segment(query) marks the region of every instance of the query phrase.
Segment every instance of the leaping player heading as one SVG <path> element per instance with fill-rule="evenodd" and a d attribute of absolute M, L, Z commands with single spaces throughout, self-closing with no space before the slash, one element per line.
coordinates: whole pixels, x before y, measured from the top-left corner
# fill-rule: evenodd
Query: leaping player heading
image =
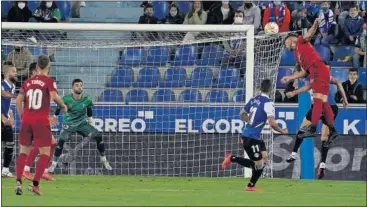
<path fill-rule="evenodd" d="M 57 93 L 56 84 L 54 80 L 48 76 L 50 69 L 50 63 L 49 56 L 38 56 L 37 68 L 39 72 L 39 75 L 34 76 L 25 81 L 21 88 L 16 101 L 16 108 L 18 113 L 21 118 L 21 125 L 19 135 L 20 152 L 16 164 L 16 195 L 22 195 L 22 180 L 21 180 L 28 155 L 32 147 L 32 140 L 37 147 L 39 147 L 40 156 L 36 165 L 36 170 L 32 185 L 28 189 L 36 195 L 41 195 L 39 188 L 39 181 L 47 166 L 49 161 L 50 151 L 50 147 L 52 143 L 52 137 L 48 113 L 50 109 L 50 98 L 65 112 L 67 112 L 67 107 L 63 102 Z"/>
<path fill-rule="evenodd" d="M 330 76 L 329 68 L 325 65 L 320 56 L 309 42 L 314 35 L 318 28 L 320 21 L 317 18 L 312 26 L 304 36 L 298 36 L 298 34 L 293 33 L 289 33 L 284 41 L 285 47 L 291 51 L 294 51 L 296 62 L 301 67 L 301 71 L 292 74 L 292 75 L 283 77 L 281 81 L 285 83 L 291 80 L 306 77 L 309 73 L 311 86 L 313 93 L 313 98 L 314 102 L 311 119 L 312 124 L 300 138 L 316 136 L 316 128 L 322 114 L 324 114 L 325 120 L 330 132 L 328 140 L 330 141 L 335 139 L 339 136 L 334 126 L 334 115 L 332 109 L 327 101 L 329 88 Z"/>
<path fill-rule="evenodd" d="M 245 121 L 247 123 L 242 132 L 243 147 L 248 155 L 250 159 L 248 159 L 241 157 L 233 156 L 229 153 L 226 153 L 225 159 L 222 164 L 222 170 L 229 166 L 233 161 L 245 167 L 252 168 L 252 176 L 247 186 L 246 191 L 257 191 L 255 186 L 262 173 L 267 161 L 267 154 L 265 144 L 263 140 L 261 140 L 261 132 L 267 121 L 268 121 L 270 126 L 276 131 L 282 134 L 288 134 L 288 129 L 280 129 L 275 120 L 275 112 L 274 103 L 270 100 L 269 95 L 270 94 L 272 85 L 270 80 L 266 79 L 261 82 L 261 95 L 254 96 L 245 106 L 240 113 L 241 120 Z"/>

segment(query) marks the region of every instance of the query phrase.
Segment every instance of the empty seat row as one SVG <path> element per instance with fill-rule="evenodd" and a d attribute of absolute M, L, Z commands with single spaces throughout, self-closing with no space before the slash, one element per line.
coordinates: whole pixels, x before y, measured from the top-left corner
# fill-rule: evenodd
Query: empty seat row
<path fill-rule="evenodd" d="M 230 101 L 227 91 L 214 89 L 208 92 L 204 100 L 201 93 L 198 89 L 187 89 L 181 92 L 179 96 L 178 100 L 176 100 L 176 96 L 173 90 L 167 89 L 159 89 L 155 91 L 152 97 L 152 102 L 206 102 L 224 103 L 229 102 L 245 102 L 245 89 L 237 90 Z M 123 94 L 120 90 L 114 89 L 108 89 L 103 91 L 100 97 L 99 96 L 99 101 L 106 102 L 149 102 L 149 96 L 147 91 L 143 89 L 133 89 L 128 92 L 124 100 Z"/>
<path fill-rule="evenodd" d="M 208 87 L 231 88 L 244 88 L 244 82 L 240 80 L 240 74 L 239 70 L 235 68 L 221 69 L 219 72 L 218 78 L 214 81 L 214 75 L 212 69 L 208 67 L 198 67 L 194 69 L 191 75 L 191 79 L 187 80 L 186 70 L 183 68 L 168 68 L 164 76 L 163 80 L 160 80 L 160 73 L 158 68 L 154 67 L 146 67 L 139 70 L 138 80 L 134 83 L 134 73 L 131 67 L 123 67 L 114 70 L 111 74 L 111 80 L 105 85 L 108 87 L 159 87 L 181 87 L 185 86 L 190 87 Z"/>
<path fill-rule="evenodd" d="M 222 58 L 224 53 L 224 48 L 220 45 L 210 45 L 204 47 L 201 55 L 201 59 L 198 59 L 198 47 L 194 45 L 184 45 L 176 48 L 175 51 L 174 60 L 170 62 L 172 66 L 182 66 L 203 65 L 215 65 L 219 64 Z M 170 59 L 170 51 L 169 47 L 161 46 L 157 46 L 155 47 L 151 47 L 146 50 L 146 48 L 125 48 L 119 63 L 120 65 L 139 66 L 143 64 L 151 66 L 165 66 Z"/>
<path fill-rule="evenodd" d="M 331 66 L 350 67 L 352 67 L 352 62 L 348 61 L 347 62 L 339 61 L 337 60 L 343 60 L 348 56 L 353 56 L 354 54 L 354 47 L 352 46 L 340 46 L 336 47 L 334 55 L 332 60 L 330 61 L 331 57 L 331 53 L 330 48 L 322 45 L 315 45 L 314 47 L 317 52 L 318 52 L 320 56 L 325 62 L 329 62 Z M 289 51 L 288 49 L 284 49 L 283 53 L 281 57 L 280 65 L 283 66 L 294 66 L 296 63 L 293 51 Z"/>

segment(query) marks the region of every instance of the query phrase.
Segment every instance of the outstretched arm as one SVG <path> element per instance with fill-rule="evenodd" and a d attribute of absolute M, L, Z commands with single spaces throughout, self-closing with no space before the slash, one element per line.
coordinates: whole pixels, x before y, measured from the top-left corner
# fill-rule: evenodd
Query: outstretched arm
<path fill-rule="evenodd" d="M 282 84 L 283 83 L 286 83 L 292 80 L 305 77 L 307 74 L 307 72 L 305 71 L 298 71 L 300 72 L 296 72 L 289 76 L 286 76 L 281 79 Z"/>
<path fill-rule="evenodd" d="M 316 19 L 313 24 L 312 26 L 303 37 L 304 41 L 309 42 L 315 34 L 319 27 L 320 21 L 320 19 Z"/>
<path fill-rule="evenodd" d="M 331 81 L 332 83 L 336 85 L 337 85 L 338 89 L 341 94 L 343 102 L 344 109 L 345 108 L 349 107 L 348 106 L 348 102 L 345 91 L 343 87 L 341 82 L 333 77 L 332 76 Z"/>
<path fill-rule="evenodd" d="M 311 84 L 306 84 L 308 85 L 305 85 L 302 87 L 296 90 L 292 91 L 286 93 L 286 96 L 289 98 L 291 98 L 299 94 L 307 91 L 311 89 Z"/>

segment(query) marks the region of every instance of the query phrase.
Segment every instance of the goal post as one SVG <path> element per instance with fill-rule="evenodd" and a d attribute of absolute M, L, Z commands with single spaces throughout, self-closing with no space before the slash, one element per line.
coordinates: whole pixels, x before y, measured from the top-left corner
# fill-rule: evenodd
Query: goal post
<path fill-rule="evenodd" d="M 2 22 L 2 50 L 10 51 L 15 45 L 30 49 L 34 56 L 40 55 L 39 48 L 45 48 L 47 54 L 55 56 L 55 60 L 52 64 L 51 75 L 55 77 L 61 94 L 69 93 L 71 82 L 74 78 L 81 78 L 85 83 L 85 90 L 95 102 L 95 127 L 102 132 L 106 144 L 107 156 L 115 170 L 111 174 L 189 176 L 248 176 L 252 171 L 245 171 L 234 165 L 222 172 L 219 167 L 225 152 L 244 153 L 239 141 L 243 123 L 239 119 L 240 108 L 259 90 L 260 82 L 265 79 L 270 79 L 273 83 L 272 99 L 275 93 L 277 74 L 282 48 L 283 34 L 271 36 L 261 35 L 255 37 L 253 25 L 207 25 L 133 24 L 27 23 Z M 68 144 L 60 161 L 57 172 L 71 174 L 109 174 L 100 168 L 94 143 L 75 134 Z M 272 147 L 273 135 L 270 127 L 265 127 L 263 135 L 269 151 L 269 160 L 272 161 Z M 265 173 L 267 177 L 272 177 L 272 171 L 269 167 L 269 173 Z"/>

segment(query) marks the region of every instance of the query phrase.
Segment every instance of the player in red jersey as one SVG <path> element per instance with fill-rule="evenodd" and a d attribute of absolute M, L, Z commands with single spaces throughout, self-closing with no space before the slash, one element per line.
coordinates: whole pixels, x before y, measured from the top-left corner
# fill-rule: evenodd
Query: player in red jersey
<path fill-rule="evenodd" d="M 39 188 L 39 182 L 41 177 L 49 162 L 50 150 L 52 142 L 52 137 L 48 115 L 50 108 L 50 99 L 56 102 L 63 111 L 67 113 L 67 108 L 57 93 L 56 84 L 54 80 L 48 76 L 50 69 L 50 61 L 48 56 L 38 56 L 37 69 L 40 74 L 26 80 L 21 88 L 16 101 L 16 108 L 18 113 L 21 118 L 21 125 L 19 135 L 20 153 L 17 160 L 16 167 L 16 195 L 22 195 L 22 178 L 24 167 L 26 163 L 27 157 L 32 147 L 32 140 L 35 145 L 39 147 L 40 156 L 36 166 L 36 170 L 32 185 L 28 188 L 36 195 L 41 195 Z"/>
<path fill-rule="evenodd" d="M 39 150 L 38 146 L 33 146 L 33 147 L 29 154 L 28 155 L 25 167 L 24 168 L 23 177 L 28 180 L 31 181 L 35 178 L 33 176 L 30 172 L 30 167 L 32 166 L 35 159 L 39 152 Z M 39 74 L 38 70 L 37 69 L 37 63 L 35 62 L 29 65 L 29 72 L 31 73 L 31 77 L 33 77 Z M 49 172 L 48 174 L 48 169 L 46 168 L 44 173 L 43 173 L 41 178 L 46 180 L 53 181 L 55 180 Z M 50 161 L 51 161 L 57 142 L 53 135 L 52 138 L 52 142 L 50 154 Z M 53 126 L 57 125 L 57 119 L 53 116 L 49 116 L 50 125 Z"/>
<path fill-rule="evenodd" d="M 294 51 L 296 61 L 301 70 L 300 72 L 296 72 L 289 76 L 282 77 L 282 82 L 285 83 L 289 81 L 307 76 L 309 73 L 311 85 L 313 92 L 314 105 L 311 118 L 312 125 L 308 128 L 301 138 L 308 137 L 312 137 L 316 136 L 316 128 L 322 114 L 323 114 L 330 131 L 329 141 L 338 138 L 338 134 L 335 129 L 334 124 L 334 115 L 332 109 L 327 101 L 328 97 L 330 74 L 329 68 L 324 63 L 319 55 L 309 42 L 314 35 L 318 28 L 320 20 L 316 19 L 313 25 L 303 37 L 293 33 L 288 34 L 284 41 L 285 47 L 291 51 Z"/>

